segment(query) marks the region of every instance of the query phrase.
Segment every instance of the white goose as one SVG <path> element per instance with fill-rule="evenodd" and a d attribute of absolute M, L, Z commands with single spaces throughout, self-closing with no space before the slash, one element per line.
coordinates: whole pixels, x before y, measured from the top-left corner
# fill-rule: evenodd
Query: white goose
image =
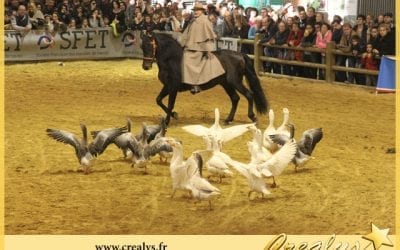
<path fill-rule="evenodd" d="M 190 165 L 188 170 L 192 173 L 190 178 L 189 181 L 189 187 L 192 193 L 192 197 L 198 200 L 199 201 L 203 200 L 207 200 L 209 204 L 209 210 L 212 210 L 211 199 L 216 196 L 220 195 L 221 191 L 208 182 L 207 180 L 202 177 L 202 173 L 203 161 L 200 155 L 201 154 L 194 153 L 193 152 L 192 157 L 194 156 L 196 159 L 198 165 L 196 169 L 193 169 L 193 165 Z"/>
<path fill-rule="evenodd" d="M 253 140 L 249 142 L 248 143 L 248 148 L 251 158 L 250 163 L 254 163 L 256 164 L 264 162 L 268 160 L 272 155 L 270 151 L 263 147 L 264 143 L 263 142 L 263 136 L 260 129 L 253 129 Z"/>
<path fill-rule="evenodd" d="M 275 120 L 274 112 L 271 108 L 269 111 L 269 123 L 268 127 L 264 130 L 263 137 L 263 143 L 265 147 L 271 150 L 275 149 L 276 150 L 274 147 L 275 147 L 274 143 L 272 141 L 269 136 L 270 135 L 276 134 L 276 129 L 274 126 L 274 118 Z"/>
<path fill-rule="evenodd" d="M 167 142 L 170 144 L 173 149 L 173 156 L 170 165 L 170 169 L 173 187 L 173 192 L 171 198 L 173 197 L 177 189 L 188 190 L 191 192 L 193 198 L 200 200 L 208 200 L 210 211 L 211 209 L 211 198 L 220 194 L 220 190 L 212 185 L 205 179 L 202 176 L 202 164 L 203 164 L 201 156 L 198 153 L 194 152 L 192 154 L 186 161 L 183 161 L 183 148 L 181 143 L 172 138 L 167 138 Z"/>
<path fill-rule="evenodd" d="M 215 120 L 212 126 L 208 128 L 204 126 L 200 125 L 190 125 L 182 127 L 186 132 L 202 137 L 206 136 L 210 136 L 214 137 L 218 141 L 219 139 L 222 144 L 229 141 L 247 132 L 250 128 L 255 127 L 254 123 L 249 124 L 237 125 L 226 128 L 222 128 L 219 123 L 220 121 L 220 115 L 219 110 L 217 107 L 215 110 Z"/>
<path fill-rule="evenodd" d="M 290 136 L 290 132 L 288 128 L 289 120 L 289 110 L 287 108 L 283 108 L 283 121 L 281 125 L 276 129 L 276 133 L 278 134 L 282 134 L 288 136 Z"/>
<path fill-rule="evenodd" d="M 251 192 L 257 192 L 262 194 L 262 198 L 265 195 L 270 194 L 270 192 L 266 187 L 263 177 L 274 177 L 280 175 L 286 166 L 290 163 L 296 152 L 296 144 L 291 140 L 280 149 L 274 154 L 266 161 L 261 163 L 253 163 L 245 164 L 232 160 L 228 163 L 233 166 L 239 173 L 246 177 L 250 190 L 248 195 L 250 200 Z"/>
<path fill-rule="evenodd" d="M 217 141 L 214 137 L 210 136 L 204 136 L 204 142 L 205 140 L 207 146 L 207 150 L 211 150 L 212 154 L 212 155 L 207 161 L 205 165 L 206 165 L 207 169 L 210 174 L 209 179 L 214 176 L 215 176 L 219 177 L 219 181 L 221 184 L 223 176 L 224 177 L 230 177 L 234 174 L 233 173 L 229 168 L 226 163 L 225 157 L 224 156 L 225 154 L 220 151 L 220 141 Z"/>
<path fill-rule="evenodd" d="M 172 138 L 166 137 L 166 142 L 172 147 L 173 151 L 173 155 L 170 162 L 170 171 L 172 182 L 172 191 L 171 198 L 173 198 L 175 194 L 178 189 L 183 190 L 191 191 L 189 183 L 190 178 L 188 169 L 197 169 L 198 164 L 197 163 L 194 156 L 189 157 L 185 162 L 183 159 L 183 148 L 181 143 L 176 140 Z"/>

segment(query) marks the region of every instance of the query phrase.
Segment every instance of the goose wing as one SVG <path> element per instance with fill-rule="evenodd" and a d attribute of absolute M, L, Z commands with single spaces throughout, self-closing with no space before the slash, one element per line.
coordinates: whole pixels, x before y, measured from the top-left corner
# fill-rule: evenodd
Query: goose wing
<path fill-rule="evenodd" d="M 286 135 L 282 134 L 275 134 L 273 135 L 269 135 L 269 137 L 272 141 L 272 142 L 282 146 L 283 145 L 290 141 L 290 137 Z"/>
<path fill-rule="evenodd" d="M 119 128 L 105 129 L 97 132 L 93 142 L 89 145 L 89 150 L 92 155 L 96 156 L 102 154 L 109 144 L 113 143 L 115 139 L 126 131 L 126 127 L 123 127 Z M 95 133 L 91 133 L 92 135 Z"/>
<path fill-rule="evenodd" d="M 252 124 L 247 124 L 237 125 L 222 129 L 222 133 L 221 138 L 223 142 L 226 142 L 231 140 L 243 134 L 252 129 L 256 129 L 255 124 L 256 123 L 250 123 Z"/>
<path fill-rule="evenodd" d="M 211 184 L 205 179 L 197 175 L 195 175 L 191 178 L 190 183 L 192 186 L 193 187 L 203 192 L 209 193 L 212 192 L 221 192 L 219 189 Z"/>
<path fill-rule="evenodd" d="M 54 129 L 46 129 L 46 132 L 48 136 L 59 142 L 60 142 L 71 145 L 75 150 L 75 152 L 78 158 L 80 158 L 80 157 L 83 153 L 82 145 L 78 138 L 72 133 L 67 131 Z"/>
<path fill-rule="evenodd" d="M 264 163 L 258 165 L 258 167 L 263 174 L 267 177 L 273 176 L 277 176 L 281 174 L 286 166 L 291 162 L 297 150 L 297 146 L 295 142 L 292 140 L 288 141 L 290 142 L 285 143 L 283 147 L 281 148 L 274 154 L 272 156 L 269 160 Z M 268 171 L 264 171 L 265 168 Z"/>
<path fill-rule="evenodd" d="M 203 137 L 208 135 L 210 131 L 210 129 L 204 126 L 200 125 L 187 125 L 182 127 L 183 130 L 194 135 Z"/>
<path fill-rule="evenodd" d="M 150 157 L 151 156 L 153 156 L 162 151 L 172 152 L 173 150 L 173 149 L 170 144 L 166 141 L 165 137 L 161 137 L 152 141 L 145 147 L 144 152 L 144 156 L 146 159 Z"/>
<path fill-rule="evenodd" d="M 121 149 L 125 149 L 127 148 L 130 141 L 135 140 L 136 142 L 136 140 L 133 136 L 131 132 L 126 132 L 116 137 L 113 142 L 117 147 Z"/>
<path fill-rule="evenodd" d="M 248 179 L 250 178 L 249 167 L 245 164 L 231 159 L 226 163 L 228 164 L 234 168 L 237 171 L 241 174 Z"/>
<path fill-rule="evenodd" d="M 303 134 L 301 139 L 298 144 L 299 150 L 308 155 L 311 155 L 317 143 L 322 139 L 323 135 L 322 128 L 315 128 L 307 130 L 303 133 Z"/>

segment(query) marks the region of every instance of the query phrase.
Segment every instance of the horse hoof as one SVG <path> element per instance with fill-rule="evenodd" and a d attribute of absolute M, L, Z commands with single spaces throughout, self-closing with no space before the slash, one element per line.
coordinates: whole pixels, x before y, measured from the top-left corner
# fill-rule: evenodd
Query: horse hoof
<path fill-rule="evenodd" d="M 171 116 L 175 119 L 178 120 L 179 116 L 178 118 L 178 113 L 176 112 L 172 112 Z"/>
<path fill-rule="evenodd" d="M 224 125 L 229 125 L 232 121 L 233 120 L 224 120 Z"/>
<path fill-rule="evenodd" d="M 251 122 L 257 122 L 257 118 L 254 116 L 255 117 L 251 117 L 249 118 L 253 121 Z"/>

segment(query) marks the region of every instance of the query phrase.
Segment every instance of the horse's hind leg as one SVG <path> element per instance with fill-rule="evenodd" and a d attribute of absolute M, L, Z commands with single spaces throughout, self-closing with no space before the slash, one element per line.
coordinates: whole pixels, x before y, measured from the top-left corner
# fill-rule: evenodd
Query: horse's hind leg
<path fill-rule="evenodd" d="M 228 124 L 233 121 L 237 108 L 238 102 L 239 104 L 240 97 L 232 86 L 225 83 L 222 86 L 231 99 L 231 103 L 232 103 L 230 112 L 228 116 L 224 121 L 225 124 Z"/>
<path fill-rule="evenodd" d="M 248 117 L 254 122 L 256 121 L 256 117 L 254 112 L 253 109 L 253 94 L 244 86 L 242 81 L 239 82 L 239 81 L 234 84 L 236 88 L 236 90 L 240 93 L 245 96 L 248 102 Z"/>

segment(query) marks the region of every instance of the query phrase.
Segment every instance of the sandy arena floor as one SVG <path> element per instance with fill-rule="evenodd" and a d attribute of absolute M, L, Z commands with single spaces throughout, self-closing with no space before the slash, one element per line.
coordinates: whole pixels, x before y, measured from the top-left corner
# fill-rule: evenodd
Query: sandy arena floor
<path fill-rule="evenodd" d="M 314 152 L 315 159 L 297 173 L 291 164 L 277 180 L 279 186 L 268 198 L 249 201 L 247 197 L 248 187 L 245 179 L 236 172 L 234 177 L 214 184 L 222 190 L 222 195 L 213 202 L 214 211 L 208 211 L 207 202 L 195 204 L 179 191 L 174 199 L 170 199 L 171 183 L 168 165 L 160 165 L 157 156 L 153 159 L 147 175 L 136 169 L 132 169 L 114 145 L 95 161 L 94 172 L 88 175 L 76 172 L 78 165 L 73 149 L 48 138 L 45 133 L 46 128 L 57 128 L 79 133 L 79 123 L 83 122 L 92 130 L 123 125 L 127 116 L 131 116 L 134 122 L 134 132 L 138 131 L 141 122 L 156 123 L 162 112 L 154 101 L 161 87 L 157 77 L 157 68 L 146 72 L 141 69 L 141 61 L 133 60 L 115 61 L 86 61 L 66 62 L 64 67 L 58 66 L 57 62 L 7 65 L 5 92 L 6 146 L 5 171 L 6 192 L 5 203 L 5 234 L 278 234 L 284 232 L 288 234 L 364 234 L 370 232 L 370 221 L 394 233 L 395 203 L 395 155 L 386 153 L 386 149 L 395 147 L 395 96 L 390 94 L 375 95 L 371 89 L 262 77 L 262 85 L 276 114 L 276 126 L 282 122 L 282 107 L 288 107 L 299 138 L 303 130 L 314 127 L 323 127 L 324 137 Z M 230 107 L 228 96 L 219 87 L 195 96 L 185 92 L 178 95 L 176 107 L 181 119 L 173 120 L 167 134 L 182 139 L 186 157 L 194 150 L 203 148 L 202 140 L 184 132 L 180 127 L 189 124 L 212 125 L 214 107 L 220 108 L 221 116 L 225 117 Z M 224 151 L 237 160 L 247 162 L 249 158 L 246 143 L 252 137 L 249 133 L 225 145 Z M 246 115 L 247 103 L 242 96 L 234 124 L 249 123 Z M 267 116 L 259 116 L 259 127 L 263 129 L 267 126 Z"/>

